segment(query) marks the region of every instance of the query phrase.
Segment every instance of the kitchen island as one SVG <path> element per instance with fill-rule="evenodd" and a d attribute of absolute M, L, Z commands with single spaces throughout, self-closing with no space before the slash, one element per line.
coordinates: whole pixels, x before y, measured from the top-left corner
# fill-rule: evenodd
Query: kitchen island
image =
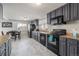
<path fill-rule="evenodd" d="M 11 41 L 9 37 L 9 35 L 4 35 L 0 36 L 0 56 L 10 56 L 11 50 Z"/>

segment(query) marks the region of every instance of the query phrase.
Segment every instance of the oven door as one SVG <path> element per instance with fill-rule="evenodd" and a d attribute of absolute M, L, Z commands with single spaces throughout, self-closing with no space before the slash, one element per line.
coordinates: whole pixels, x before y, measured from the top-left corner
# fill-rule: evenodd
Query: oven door
<path fill-rule="evenodd" d="M 48 39 L 47 43 L 48 41 L 47 45 L 48 49 L 49 49 L 55 53 L 58 54 L 59 52 L 58 53 L 59 49 L 59 41 L 57 40 L 59 40 L 58 36 L 54 35 L 50 35 L 49 34 Z"/>

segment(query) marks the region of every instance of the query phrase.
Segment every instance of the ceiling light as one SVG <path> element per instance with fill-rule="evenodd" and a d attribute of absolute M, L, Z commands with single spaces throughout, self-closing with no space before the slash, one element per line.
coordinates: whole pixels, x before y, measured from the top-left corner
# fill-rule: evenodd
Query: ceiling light
<path fill-rule="evenodd" d="M 36 3 L 37 5 L 41 5 L 41 3 Z"/>

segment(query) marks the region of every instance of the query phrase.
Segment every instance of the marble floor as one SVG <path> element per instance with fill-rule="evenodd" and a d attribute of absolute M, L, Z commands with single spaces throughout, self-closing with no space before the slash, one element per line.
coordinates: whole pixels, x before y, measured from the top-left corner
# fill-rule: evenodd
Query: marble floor
<path fill-rule="evenodd" d="M 41 44 L 35 40 L 33 39 L 28 38 L 24 38 L 24 39 L 13 41 L 12 42 L 12 47 L 11 56 L 58 56 L 52 52 L 45 47 Z"/>

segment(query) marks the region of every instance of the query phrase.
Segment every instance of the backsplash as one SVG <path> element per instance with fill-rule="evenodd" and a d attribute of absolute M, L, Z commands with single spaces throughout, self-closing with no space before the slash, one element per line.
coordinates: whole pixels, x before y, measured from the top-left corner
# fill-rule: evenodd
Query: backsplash
<path fill-rule="evenodd" d="M 67 29 L 67 31 L 73 33 L 71 32 L 75 32 L 79 33 L 79 20 L 75 21 L 74 21 L 64 25 L 48 25 L 49 29 L 49 30 L 56 29 Z"/>

